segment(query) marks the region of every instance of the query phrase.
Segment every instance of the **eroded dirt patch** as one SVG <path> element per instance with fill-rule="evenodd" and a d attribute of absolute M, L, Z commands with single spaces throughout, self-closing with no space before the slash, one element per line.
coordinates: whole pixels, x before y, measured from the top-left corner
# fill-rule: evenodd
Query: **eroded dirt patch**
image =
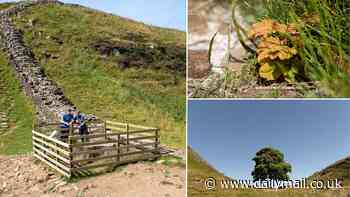
<path fill-rule="evenodd" d="M 159 196 L 176 197 L 185 196 L 185 185 L 186 173 L 184 168 L 180 167 L 174 167 L 153 163 L 137 163 L 122 167 L 111 173 L 98 176 L 81 179 L 70 183 L 63 179 L 48 168 L 42 163 L 35 160 L 30 153 L 29 155 L 11 156 L 0 156 L 0 196 L 23 196 L 32 197 L 43 196 L 47 197 L 66 196 L 108 196 L 112 197 L 117 196 L 128 196 L 132 197 L 139 196 L 154 197 Z"/>

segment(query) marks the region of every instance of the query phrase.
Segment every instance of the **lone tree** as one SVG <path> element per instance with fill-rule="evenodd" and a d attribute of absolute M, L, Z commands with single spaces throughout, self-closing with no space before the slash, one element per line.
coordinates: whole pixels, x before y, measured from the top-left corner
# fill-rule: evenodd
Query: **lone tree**
<path fill-rule="evenodd" d="M 252 174 L 254 181 L 261 180 L 271 179 L 276 180 L 288 180 L 289 178 L 288 173 L 292 172 L 292 168 L 290 164 L 284 161 L 284 155 L 278 150 L 273 148 L 267 147 L 266 147 L 257 152 L 255 158 L 254 156 L 253 161 L 255 161 L 255 166 L 254 170 Z"/>

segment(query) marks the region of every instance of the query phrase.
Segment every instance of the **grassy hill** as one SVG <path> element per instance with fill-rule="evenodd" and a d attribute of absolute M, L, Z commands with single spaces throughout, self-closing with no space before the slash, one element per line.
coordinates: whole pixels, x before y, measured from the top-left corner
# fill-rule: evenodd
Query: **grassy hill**
<path fill-rule="evenodd" d="M 6 57 L 0 51 L 0 112 L 6 115 L 4 120 L 3 118 L 0 122 L 7 123 L 9 128 L 0 133 L 0 154 L 12 154 L 28 152 L 32 150 L 31 143 L 31 132 L 33 121 L 35 118 L 35 111 L 30 99 L 25 96 L 20 85 L 20 83 L 17 79 L 14 71 L 8 63 Z"/>
<path fill-rule="evenodd" d="M 201 158 L 201 156 L 189 147 L 188 150 L 188 196 L 191 197 L 258 197 L 345 197 L 348 191 L 347 190 L 327 191 L 320 191 L 300 189 L 274 190 L 254 189 L 220 189 L 220 180 L 226 176 L 218 171 L 206 161 Z M 342 177 L 348 177 L 349 169 L 346 173 L 346 168 L 349 164 L 349 160 L 347 159 L 338 162 L 330 167 L 338 170 L 334 170 L 333 174 L 342 174 L 341 178 Z M 214 177 L 217 181 L 217 189 L 210 191 L 206 191 L 204 185 L 204 180 L 209 177 Z M 334 179 L 336 177 L 328 176 Z"/>
<path fill-rule="evenodd" d="M 5 3 L 1 3 L 0 6 L 0 10 L 2 10 L 10 7 L 15 4 L 13 3 L 7 2 Z"/>
<path fill-rule="evenodd" d="M 206 161 L 196 152 L 190 147 L 188 147 L 187 157 L 188 177 L 188 192 L 189 196 L 201 196 L 207 193 L 205 190 L 204 184 L 205 180 L 209 177 L 212 177 L 218 180 L 223 178 L 225 176 L 213 167 Z"/>
<path fill-rule="evenodd" d="M 190 174 L 189 177 L 193 178 L 197 178 L 216 177 L 221 177 L 225 176 L 213 167 L 206 161 L 196 152 L 190 147 L 188 147 L 188 151 L 187 155 L 188 159 L 188 168 L 190 169 L 189 174 Z"/>
<path fill-rule="evenodd" d="M 313 174 L 309 179 L 314 180 L 332 180 L 337 179 L 341 181 L 344 187 L 345 186 L 350 186 L 350 157 L 343 159 L 338 161 L 322 170 Z"/>
<path fill-rule="evenodd" d="M 161 143 L 176 148 L 185 148 L 185 102 L 186 34 L 180 31 L 150 26 L 139 22 L 76 5 L 41 5 L 31 7 L 17 15 L 13 16 L 13 20 L 18 28 L 24 33 L 26 46 L 31 47 L 36 57 L 44 68 L 45 73 L 63 89 L 66 96 L 80 109 L 84 112 L 94 114 L 101 118 L 152 126 L 161 128 Z M 0 8 L 6 8 L 10 4 L 0 4 Z"/>

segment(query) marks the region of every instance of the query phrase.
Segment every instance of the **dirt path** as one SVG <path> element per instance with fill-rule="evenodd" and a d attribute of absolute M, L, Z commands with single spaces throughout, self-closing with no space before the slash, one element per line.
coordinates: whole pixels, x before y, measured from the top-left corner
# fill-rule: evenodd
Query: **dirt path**
<path fill-rule="evenodd" d="M 102 197 L 117 197 L 121 196 L 126 197 L 128 196 L 133 197 L 143 196 L 144 197 L 181 197 L 185 196 L 185 187 L 186 173 L 184 168 L 178 167 L 172 167 L 160 164 L 152 163 L 142 163 L 132 164 L 122 167 L 114 172 L 103 175 L 82 179 L 76 182 L 68 183 L 50 170 L 43 164 L 35 160 L 30 153 L 29 155 L 9 156 L 0 156 L 0 197 L 7 197 L 21 196 L 26 197 L 63 197 L 67 196 Z"/>

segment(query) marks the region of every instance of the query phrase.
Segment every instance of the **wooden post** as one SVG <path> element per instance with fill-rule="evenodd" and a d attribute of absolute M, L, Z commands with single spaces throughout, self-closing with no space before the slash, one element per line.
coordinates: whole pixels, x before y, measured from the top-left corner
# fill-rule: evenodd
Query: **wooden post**
<path fill-rule="evenodd" d="M 117 144 L 118 142 L 117 147 L 117 160 L 119 163 L 120 159 L 120 143 L 121 145 L 120 140 L 120 134 L 118 134 L 117 138 L 118 136 L 118 140 Z"/>
<path fill-rule="evenodd" d="M 106 124 L 107 126 L 106 121 L 104 121 L 104 128 L 105 138 L 107 141 L 107 131 L 106 126 Z"/>
<path fill-rule="evenodd" d="M 127 139 L 127 152 L 129 152 L 129 126 L 127 123 L 126 125 Z"/>
<path fill-rule="evenodd" d="M 41 136 L 40 135 L 40 139 L 44 141 L 45 142 L 51 143 L 47 141 L 47 139 Z M 41 151 L 45 154 L 46 154 L 46 151 L 44 150 Z"/>
<path fill-rule="evenodd" d="M 68 136 L 73 136 L 74 130 L 73 125 L 70 125 L 69 129 L 69 133 Z"/>
<path fill-rule="evenodd" d="M 154 147 L 157 153 L 159 153 L 158 146 L 160 140 L 159 139 L 159 129 L 156 129 L 155 132 L 156 137 L 155 142 L 155 147 Z"/>
<path fill-rule="evenodd" d="M 54 150 L 59 156 L 59 152 L 60 153 L 57 149 L 56 151 Z M 59 147 L 57 143 L 54 143 L 56 147 Z M 56 156 L 56 161 L 59 162 L 58 156 L 57 158 Z"/>
<path fill-rule="evenodd" d="M 72 146 L 73 142 L 70 134 L 68 137 L 69 151 L 70 155 L 69 156 L 70 163 L 69 164 L 69 175 L 70 177 L 68 178 L 72 177 L 72 171 L 73 167 L 72 163 L 73 159 L 73 153 L 72 155 L 73 151 L 73 147 Z"/>

